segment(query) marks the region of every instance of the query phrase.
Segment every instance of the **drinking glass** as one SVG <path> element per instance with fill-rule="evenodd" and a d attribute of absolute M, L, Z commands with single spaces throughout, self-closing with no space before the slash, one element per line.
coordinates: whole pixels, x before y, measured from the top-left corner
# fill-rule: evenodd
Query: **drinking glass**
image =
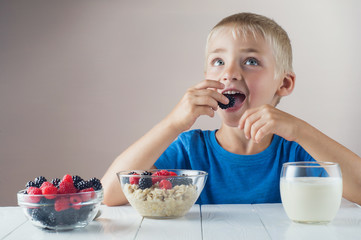
<path fill-rule="evenodd" d="M 290 162 L 283 164 L 280 180 L 280 192 L 283 206 L 288 217 L 295 222 L 308 223 L 328 223 L 334 219 L 340 206 L 342 195 L 342 176 L 339 165 L 337 163 L 329 162 Z"/>

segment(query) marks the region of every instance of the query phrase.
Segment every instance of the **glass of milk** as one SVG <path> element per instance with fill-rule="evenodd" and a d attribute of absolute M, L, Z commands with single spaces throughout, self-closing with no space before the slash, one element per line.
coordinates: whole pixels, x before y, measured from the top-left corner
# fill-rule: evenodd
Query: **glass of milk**
<path fill-rule="evenodd" d="M 339 165 L 337 163 L 329 162 L 291 162 L 283 164 L 280 180 L 280 190 L 282 203 L 286 213 L 290 219 L 296 222 L 307 223 L 328 223 L 333 220 L 340 206 L 342 195 L 342 176 Z"/>

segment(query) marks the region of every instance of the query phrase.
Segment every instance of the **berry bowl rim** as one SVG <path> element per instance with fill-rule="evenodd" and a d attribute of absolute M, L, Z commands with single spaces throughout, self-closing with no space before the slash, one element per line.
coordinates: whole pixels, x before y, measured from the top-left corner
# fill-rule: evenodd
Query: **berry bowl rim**
<path fill-rule="evenodd" d="M 24 201 L 24 197 L 39 197 L 39 198 L 47 196 L 47 197 L 51 196 L 55 198 L 52 199 L 63 197 L 82 196 L 87 195 L 94 193 L 96 194 L 96 197 L 92 198 L 87 201 L 84 202 L 87 203 L 94 203 L 102 202 L 104 195 L 103 189 L 98 190 L 94 191 L 86 192 L 68 193 L 64 194 L 39 194 L 35 195 L 29 194 L 25 194 L 26 190 L 27 189 L 22 189 L 24 190 L 20 190 L 17 194 L 17 201 L 19 206 L 29 207 L 38 206 L 36 207 L 43 206 L 49 206 L 49 204 L 50 203 L 45 203 L 35 202 L 35 203 Z M 50 205 L 55 205 L 53 204 L 55 203 L 51 204 Z"/>
<path fill-rule="evenodd" d="M 159 178 L 159 176 L 151 175 L 141 175 L 141 173 L 146 172 L 144 171 L 155 173 L 163 170 L 175 172 L 180 172 L 180 170 L 183 174 L 187 174 L 187 175 L 168 176 L 166 177 L 177 178 L 183 178 L 202 177 L 207 177 L 208 175 L 208 173 L 207 172 L 202 170 L 184 169 L 147 169 L 143 170 L 129 170 L 117 172 L 116 174 L 119 178 L 122 177 L 136 177 L 133 175 L 128 173 L 133 172 L 135 172 L 139 174 L 139 177 L 146 178 Z M 199 174 L 194 174 L 194 173 L 198 173 Z M 192 173 L 193 174 L 188 174 L 190 173 Z"/>

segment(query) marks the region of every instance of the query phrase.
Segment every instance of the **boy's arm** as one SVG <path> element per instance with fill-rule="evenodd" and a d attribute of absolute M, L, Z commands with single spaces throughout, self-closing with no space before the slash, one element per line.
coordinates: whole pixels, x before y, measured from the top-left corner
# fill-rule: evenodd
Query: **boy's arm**
<path fill-rule="evenodd" d="M 189 89 L 181 100 L 169 115 L 154 127 L 146 134 L 115 159 L 101 180 L 104 188 L 104 203 L 107 205 L 119 205 L 128 203 L 121 189 L 120 184 L 115 173 L 125 170 L 138 170 L 154 168 L 154 164 L 161 155 L 180 133 L 187 130 L 192 127 L 197 118 L 202 115 L 214 116 L 214 112 L 218 107 L 218 101 L 228 105 L 228 98 L 210 88 L 222 89 L 224 85 L 217 81 L 209 80 L 205 80 Z"/>
<path fill-rule="evenodd" d="M 243 129 L 247 138 L 259 142 L 262 138 L 268 134 L 276 134 L 290 141 L 294 141 L 298 143 L 317 161 L 329 161 L 338 163 L 341 169 L 343 178 L 343 196 L 349 200 L 361 204 L 361 158 L 357 155 L 348 149 L 327 136 L 309 124 L 304 121 L 282 111 L 269 105 L 266 105 L 255 109 L 251 109 L 245 112 L 240 121 L 240 128 Z"/>
<path fill-rule="evenodd" d="M 164 119 L 150 130 L 150 131 L 137 141 L 116 158 L 107 171 L 101 181 L 104 188 L 104 203 L 109 206 L 126 204 L 127 201 L 121 189 L 120 183 L 117 178 L 116 173 L 123 170 L 138 170 L 155 168 L 154 164 L 156 160 L 162 153 L 180 133 L 175 129 L 172 126 L 166 119 Z"/>
<path fill-rule="evenodd" d="M 322 132 L 305 122 L 303 122 L 301 130 L 296 140 L 312 157 L 318 161 L 326 161 L 335 162 L 339 164 L 341 169 L 343 180 L 343 197 L 351 201 L 361 204 L 361 158 L 350 150 L 345 147 L 324 134 Z"/>

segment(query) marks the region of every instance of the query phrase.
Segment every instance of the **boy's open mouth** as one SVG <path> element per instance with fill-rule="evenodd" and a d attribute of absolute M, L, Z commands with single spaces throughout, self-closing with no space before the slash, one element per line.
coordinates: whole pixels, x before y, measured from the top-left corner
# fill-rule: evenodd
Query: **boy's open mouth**
<path fill-rule="evenodd" d="M 234 90 L 230 90 L 228 91 L 224 91 L 222 94 L 224 95 L 230 100 L 228 104 L 226 105 L 219 103 L 220 108 L 225 109 L 233 110 L 237 110 L 242 104 L 246 98 L 246 96 L 244 93 Z"/>

